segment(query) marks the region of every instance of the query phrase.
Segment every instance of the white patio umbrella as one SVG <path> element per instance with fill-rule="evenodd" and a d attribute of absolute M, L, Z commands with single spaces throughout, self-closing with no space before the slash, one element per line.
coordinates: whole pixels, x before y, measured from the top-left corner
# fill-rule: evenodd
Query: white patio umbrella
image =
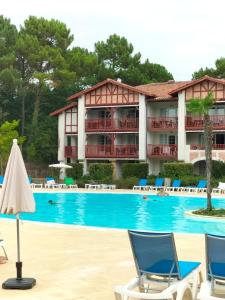
<path fill-rule="evenodd" d="M 3 284 L 2 287 L 6 289 L 30 289 L 36 284 L 36 280 L 32 278 L 22 278 L 22 263 L 20 259 L 20 241 L 19 222 L 20 224 L 19 215 L 22 212 L 35 212 L 35 203 L 31 188 L 30 187 L 28 177 L 26 170 L 21 152 L 16 139 L 14 139 L 7 165 L 4 177 L 4 180 L 0 197 L 0 212 L 4 214 L 12 214 L 16 215 L 17 233 L 17 261 L 16 263 L 17 277 L 6 280 Z"/>
<path fill-rule="evenodd" d="M 50 164 L 49 167 L 54 168 L 59 168 L 60 170 L 60 176 L 59 174 L 60 179 L 63 179 L 65 175 L 64 170 L 65 169 L 72 168 L 72 166 L 62 163 L 59 163 L 55 164 Z"/>

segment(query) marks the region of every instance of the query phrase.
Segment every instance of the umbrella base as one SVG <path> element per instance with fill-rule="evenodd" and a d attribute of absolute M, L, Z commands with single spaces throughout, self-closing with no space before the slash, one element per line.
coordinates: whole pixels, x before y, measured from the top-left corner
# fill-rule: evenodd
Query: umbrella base
<path fill-rule="evenodd" d="M 2 284 L 2 288 L 5 289 L 17 289 L 24 290 L 33 288 L 33 285 L 34 287 L 36 283 L 36 279 L 32 278 L 24 278 L 20 279 L 14 278 L 9 278 L 11 279 L 8 279 Z"/>

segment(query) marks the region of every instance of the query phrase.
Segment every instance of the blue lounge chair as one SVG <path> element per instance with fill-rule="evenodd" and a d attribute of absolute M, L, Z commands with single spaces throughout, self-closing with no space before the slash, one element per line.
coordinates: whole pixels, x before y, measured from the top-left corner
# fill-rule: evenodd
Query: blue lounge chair
<path fill-rule="evenodd" d="M 4 179 L 4 176 L 0 175 L 0 187 L 2 187 Z"/>
<path fill-rule="evenodd" d="M 138 183 L 138 185 L 134 186 L 133 185 L 133 190 L 143 190 L 141 189 L 146 190 L 147 184 L 147 179 L 140 179 Z"/>
<path fill-rule="evenodd" d="M 225 294 L 225 240 L 225 236 L 222 236 L 206 234 L 205 236 L 206 258 L 206 280 L 201 286 L 200 291 L 197 298 L 203 300 L 225 299 L 215 295 L 215 291 Z"/>
<path fill-rule="evenodd" d="M 128 231 L 130 241 L 135 263 L 138 276 L 137 281 L 133 280 L 125 286 L 116 287 L 115 292 L 121 295 L 125 297 L 132 297 L 140 299 L 183 299 L 182 297 L 187 289 L 194 300 L 197 292 L 197 287 L 200 276 L 200 262 L 178 261 L 175 245 L 173 233 L 157 233 L 133 231 Z M 166 288 L 162 291 L 157 293 L 154 288 L 157 283 L 157 285 Z M 138 287 L 140 291 L 136 291 Z"/>
<path fill-rule="evenodd" d="M 66 187 L 66 184 L 60 184 L 56 183 L 54 178 L 52 177 L 46 177 L 46 181 L 45 188 L 62 188 Z"/>
<path fill-rule="evenodd" d="M 160 189 L 163 189 L 164 188 L 163 184 L 164 186 L 164 178 L 156 178 L 155 181 L 155 185 L 153 186 L 147 186 L 147 189 L 150 190 L 156 190 L 156 191 Z"/>
<path fill-rule="evenodd" d="M 173 182 L 171 187 L 166 187 L 166 191 L 181 191 L 182 189 L 181 184 L 181 180 L 177 179 L 176 178 Z"/>
<path fill-rule="evenodd" d="M 196 185 L 198 186 L 193 186 L 185 187 L 182 189 L 183 191 L 194 192 L 205 192 L 206 190 L 207 184 L 207 180 L 199 180 L 198 184 Z"/>

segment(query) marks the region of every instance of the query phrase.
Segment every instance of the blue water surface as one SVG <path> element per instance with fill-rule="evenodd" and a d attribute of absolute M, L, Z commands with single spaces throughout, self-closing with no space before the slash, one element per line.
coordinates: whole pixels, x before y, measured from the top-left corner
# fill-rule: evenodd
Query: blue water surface
<path fill-rule="evenodd" d="M 138 194 L 88 193 L 35 193 L 36 209 L 36 213 L 25 213 L 21 214 L 21 219 L 34 221 L 91 226 L 112 228 L 160 231 L 166 231 L 192 233 L 208 233 L 225 235 L 225 221 L 192 217 L 185 215 L 185 211 L 201 208 L 206 206 L 206 198 L 189 197 L 179 196 L 164 196 L 148 195 L 148 199 L 143 199 L 143 195 Z M 213 206 L 218 207 L 225 208 L 225 199 L 213 199 Z M 52 200 L 57 203 L 51 206 L 47 200 Z M 2 214 L 1 217 L 9 217 Z"/>

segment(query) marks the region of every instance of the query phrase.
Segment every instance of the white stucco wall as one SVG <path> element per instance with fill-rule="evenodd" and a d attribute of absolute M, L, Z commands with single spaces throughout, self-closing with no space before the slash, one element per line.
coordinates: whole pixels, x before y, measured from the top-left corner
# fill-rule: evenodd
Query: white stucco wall
<path fill-rule="evenodd" d="M 64 151 L 65 146 L 66 144 L 65 127 L 65 111 L 58 116 L 58 161 L 61 162 L 65 162 Z"/>
<path fill-rule="evenodd" d="M 78 99 L 78 160 L 82 160 L 85 159 L 85 146 L 86 142 L 85 125 L 85 111 L 86 113 L 85 104 L 85 97 L 83 96 Z"/>
<path fill-rule="evenodd" d="M 146 107 L 145 96 L 139 94 L 139 160 L 146 160 Z"/>
<path fill-rule="evenodd" d="M 185 127 L 186 103 L 185 102 L 185 91 L 183 91 L 178 94 L 178 160 L 185 160 L 186 138 Z"/>

